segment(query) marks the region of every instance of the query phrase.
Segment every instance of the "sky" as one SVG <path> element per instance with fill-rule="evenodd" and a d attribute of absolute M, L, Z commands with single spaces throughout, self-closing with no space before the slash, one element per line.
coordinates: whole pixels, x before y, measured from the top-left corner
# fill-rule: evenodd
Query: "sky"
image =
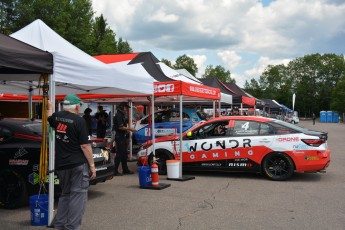
<path fill-rule="evenodd" d="M 150 51 L 159 59 L 167 59 L 173 63 L 180 56 L 185 54 L 193 58 L 198 68 L 197 77 L 201 77 L 208 65 L 216 66 L 220 65 L 231 72 L 231 77 L 236 80 L 237 85 L 243 87 L 246 80 L 249 82 L 252 78 L 257 80 L 268 65 L 286 64 L 293 59 L 316 53 L 333 53 L 340 55 L 345 53 L 345 0 L 168 0 L 92 0 L 94 12 L 97 17 L 103 14 L 109 26 L 116 34 L 116 38 L 121 38 L 128 41 L 134 52 L 141 52 Z"/>

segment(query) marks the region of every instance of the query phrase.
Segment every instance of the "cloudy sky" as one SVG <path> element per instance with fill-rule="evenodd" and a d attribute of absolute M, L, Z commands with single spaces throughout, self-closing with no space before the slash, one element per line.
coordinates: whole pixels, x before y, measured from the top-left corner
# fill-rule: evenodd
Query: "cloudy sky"
<path fill-rule="evenodd" d="M 127 40 L 135 52 L 150 51 L 159 59 L 164 58 L 174 62 L 177 57 L 185 54 L 193 58 L 199 69 L 197 77 L 204 73 L 205 67 L 209 65 L 220 65 L 229 70 L 239 86 L 243 86 L 244 82 L 253 78 L 258 79 L 267 65 L 285 64 L 295 58 L 314 53 L 326 53 L 345 54 L 345 0 L 217 0 L 93 0 L 93 8 L 97 16 L 103 14 L 112 30 L 120 37 Z"/>

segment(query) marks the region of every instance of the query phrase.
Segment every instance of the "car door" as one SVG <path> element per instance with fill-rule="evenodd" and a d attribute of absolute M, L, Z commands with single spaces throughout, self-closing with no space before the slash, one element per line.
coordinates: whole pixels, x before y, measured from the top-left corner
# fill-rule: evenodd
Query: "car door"
<path fill-rule="evenodd" d="M 211 122 L 206 122 L 200 126 L 192 130 L 186 134 L 183 140 L 182 148 L 183 154 L 183 167 L 186 169 L 211 170 L 217 170 L 225 169 L 227 164 L 227 157 L 228 159 L 226 148 L 227 138 L 226 130 L 228 126 L 228 119 Z M 223 132 L 219 132 L 218 129 L 221 125 L 223 128 Z"/>
<path fill-rule="evenodd" d="M 267 153 L 272 151 L 270 148 L 274 140 L 275 136 L 273 127 L 269 124 L 253 120 L 234 120 L 230 122 L 231 130 L 229 137 L 229 142 L 234 144 L 229 148 L 230 157 L 229 155 L 228 164 L 229 170 L 242 171 L 242 170 L 249 171 L 260 171 L 260 163 L 263 156 Z"/>

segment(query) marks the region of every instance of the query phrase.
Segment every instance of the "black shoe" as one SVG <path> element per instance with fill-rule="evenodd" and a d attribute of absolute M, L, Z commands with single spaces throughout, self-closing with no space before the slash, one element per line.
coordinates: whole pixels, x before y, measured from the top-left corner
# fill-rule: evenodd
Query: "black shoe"
<path fill-rule="evenodd" d="M 129 170 L 125 171 L 123 171 L 123 174 L 134 174 L 134 172 Z"/>
<path fill-rule="evenodd" d="M 118 172 L 116 172 L 115 171 L 114 176 L 123 176 L 123 174 Z"/>

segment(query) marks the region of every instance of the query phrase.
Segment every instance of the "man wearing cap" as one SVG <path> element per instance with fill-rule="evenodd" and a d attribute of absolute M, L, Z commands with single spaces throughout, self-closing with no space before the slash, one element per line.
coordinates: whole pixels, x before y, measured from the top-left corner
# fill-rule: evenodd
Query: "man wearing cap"
<path fill-rule="evenodd" d="M 55 129 L 55 171 L 59 178 L 59 183 L 62 191 L 59 200 L 57 213 L 55 218 L 54 229 L 80 229 L 81 224 L 87 200 L 87 193 L 89 185 L 89 180 L 96 178 L 96 171 L 94 163 L 92 149 L 88 139 L 88 130 L 85 120 L 79 116 L 80 109 L 82 102 L 79 97 L 73 94 L 69 94 L 64 98 L 63 105 L 63 111 L 52 113 L 53 103 L 48 101 L 47 115 L 50 126 Z"/>
<path fill-rule="evenodd" d="M 117 112 L 113 119 L 115 135 L 116 149 L 115 166 L 115 170 L 114 175 L 117 176 L 122 176 L 122 174 L 118 172 L 118 168 L 121 162 L 122 166 L 123 174 L 133 174 L 133 172 L 129 170 L 127 163 L 127 153 L 126 134 L 129 132 L 133 132 L 137 131 L 133 128 L 127 127 L 127 113 L 129 106 L 126 102 L 122 102 L 117 108 Z"/>

